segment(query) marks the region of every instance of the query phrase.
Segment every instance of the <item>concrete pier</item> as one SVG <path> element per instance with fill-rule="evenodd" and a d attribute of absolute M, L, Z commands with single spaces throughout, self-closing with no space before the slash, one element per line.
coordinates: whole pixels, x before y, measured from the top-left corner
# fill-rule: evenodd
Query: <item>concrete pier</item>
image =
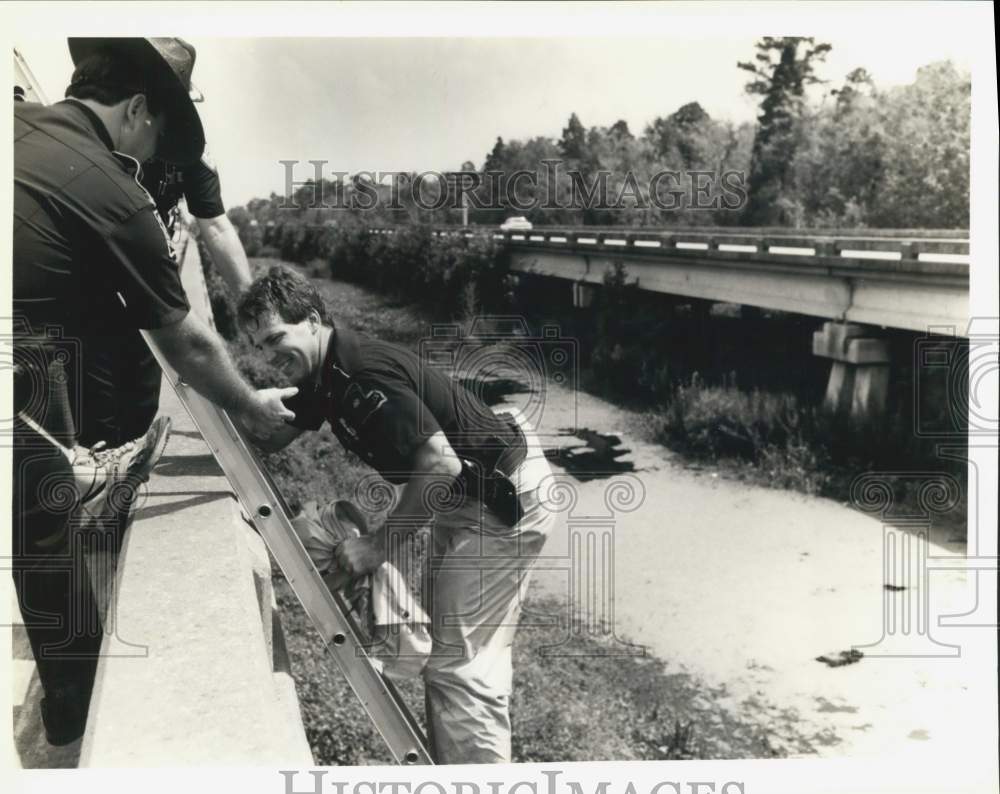
<path fill-rule="evenodd" d="M 849 416 L 852 421 L 863 423 L 878 420 L 884 416 L 888 399 L 890 355 L 888 341 L 879 337 L 876 329 L 853 323 L 826 322 L 813 336 L 813 355 L 833 360 L 824 402 L 825 409 L 838 416 Z"/>

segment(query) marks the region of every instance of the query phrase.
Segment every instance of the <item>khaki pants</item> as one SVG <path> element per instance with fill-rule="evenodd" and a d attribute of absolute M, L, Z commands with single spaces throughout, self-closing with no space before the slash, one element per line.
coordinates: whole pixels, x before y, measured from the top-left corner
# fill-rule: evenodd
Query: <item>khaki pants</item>
<path fill-rule="evenodd" d="M 397 679 L 424 676 L 426 707 L 432 754 L 437 763 L 501 763 L 511 761 L 511 733 L 509 702 L 512 686 L 512 645 L 531 570 L 555 523 L 557 512 L 543 501 L 552 473 L 532 429 L 517 415 L 528 442 L 527 457 L 511 478 L 520 494 L 531 494 L 533 505 L 514 528 L 507 526 L 495 513 L 476 501 L 467 501 L 451 512 L 435 514 L 431 535 L 431 549 L 424 573 L 424 606 L 431 623 L 428 627 L 404 585 L 389 588 L 385 565 L 377 575 L 372 593 L 378 603 L 380 585 L 390 591 L 382 600 L 394 607 L 376 611 L 376 623 L 390 615 L 407 617 L 406 623 L 391 619 L 376 628 L 378 636 L 370 650 L 388 677 Z M 298 518 L 293 523 L 309 554 L 322 571 L 330 564 L 337 538 L 321 526 L 318 514 Z"/>
<path fill-rule="evenodd" d="M 535 504 L 515 527 L 506 526 L 496 514 L 478 502 L 469 501 L 452 513 L 437 515 L 432 530 L 432 553 L 428 559 L 429 599 L 433 647 L 423 672 L 431 749 L 436 763 L 505 763 L 511 758 L 511 730 L 509 706 L 512 684 L 512 645 L 531 570 L 555 522 L 556 514 L 543 503 Z M 539 487 L 552 473 L 531 429 L 519 418 L 529 443 L 528 456 L 512 477 L 520 493 L 533 492 L 540 498 Z"/>

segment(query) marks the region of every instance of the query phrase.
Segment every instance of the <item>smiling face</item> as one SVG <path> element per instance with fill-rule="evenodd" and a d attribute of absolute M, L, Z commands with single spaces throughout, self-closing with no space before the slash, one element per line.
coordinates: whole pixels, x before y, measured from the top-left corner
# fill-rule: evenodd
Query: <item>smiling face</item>
<path fill-rule="evenodd" d="M 315 377 L 321 363 L 322 334 L 319 316 L 313 313 L 306 319 L 297 323 L 285 322 L 276 312 L 259 317 L 257 325 L 247 329 L 256 348 L 264 353 L 269 363 L 280 371 L 290 384 L 297 384 Z"/>

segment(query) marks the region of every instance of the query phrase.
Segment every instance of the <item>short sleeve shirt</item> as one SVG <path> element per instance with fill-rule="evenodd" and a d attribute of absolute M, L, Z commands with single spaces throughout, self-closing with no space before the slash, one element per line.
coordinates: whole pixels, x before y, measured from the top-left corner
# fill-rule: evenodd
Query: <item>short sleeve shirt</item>
<path fill-rule="evenodd" d="M 137 182 L 138 163 L 132 158 L 113 151 L 111 139 L 99 118 L 84 104 L 69 99 L 49 107 L 27 102 L 15 104 L 14 161 L 13 302 L 16 321 L 35 336 L 51 325 L 64 335 L 112 334 L 130 328 L 156 329 L 182 320 L 189 308 L 169 239 L 148 193 Z"/>
<path fill-rule="evenodd" d="M 211 219 L 226 213 L 221 194 L 221 185 L 216 168 L 207 153 L 195 163 L 181 166 L 169 164 L 157 159 L 144 165 L 141 182 L 152 197 L 164 223 L 169 223 L 170 215 L 182 197 L 186 200 L 187 210 L 196 218 Z"/>
<path fill-rule="evenodd" d="M 346 328 L 337 328 L 329 344 L 318 385 L 300 388 L 299 393 L 285 403 L 297 416 L 290 424 L 303 429 L 318 430 L 325 420 L 345 448 L 353 452 L 390 482 L 403 483 L 411 477 L 414 452 L 433 435 L 443 431 L 459 455 L 467 451 L 457 430 L 472 421 L 497 423 L 492 431 L 504 433 L 504 427 L 489 409 L 478 403 L 470 393 L 438 368 L 429 365 L 408 349 L 357 334 Z"/>

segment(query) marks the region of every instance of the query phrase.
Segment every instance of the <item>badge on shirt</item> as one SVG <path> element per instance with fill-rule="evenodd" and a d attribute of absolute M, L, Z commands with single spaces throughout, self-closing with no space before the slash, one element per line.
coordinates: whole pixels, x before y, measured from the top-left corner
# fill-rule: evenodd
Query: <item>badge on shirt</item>
<path fill-rule="evenodd" d="M 358 432 L 387 401 L 386 397 L 383 392 L 377 389 L 372 389 L 366 392 L 357 382 L 352 382 L 347 388 L 341 402 L 342 412 L 341 423 L 356 437 Z"/>
<path fill-rule="evenodd" d="M 170 257 L 177 261 L 176 251 L 173 244 L 170 233 L 161 218 L 160 213 L 154 210 L 153 216 L 159 227 L 162 233 L 168 249 Z"/>

